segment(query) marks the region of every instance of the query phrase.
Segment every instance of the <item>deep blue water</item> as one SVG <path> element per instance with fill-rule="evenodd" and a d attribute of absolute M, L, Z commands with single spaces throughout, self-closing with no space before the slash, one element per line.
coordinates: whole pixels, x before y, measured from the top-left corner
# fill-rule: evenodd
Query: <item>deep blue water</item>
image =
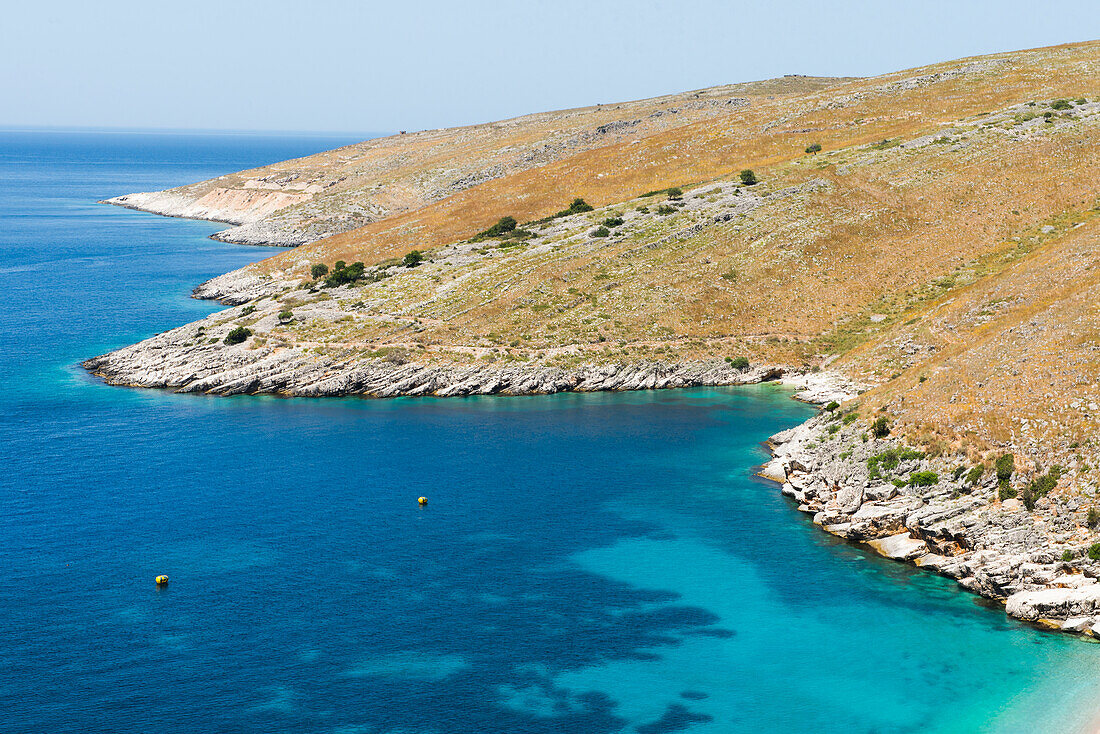
<path fill-rule="evenodd" d="M 1097 711 L 1100 647 L 1020 626 L 943 580 L 882 559 L 819 532 L 750 469 L 766 457 L 758 442 L 811 414 L 777 387 L 514 398 L 347 400 L 224 399 L 105 387 L 76 367 L 78 360 L 209 313 L 218 306 L 187 298 L 196 283 L 270 253 L 206 240 L 217 224 L 165 219 L 93 203 L 108 196 L 175 185 L 326 148 L 347 141 L 220 136 L 0 133 L 0 549 L 0 731 L 27 732 L 675 732 L 1072 732 Z M 163 572 L 173 581 L 162 591 L 152 581 Z"/>

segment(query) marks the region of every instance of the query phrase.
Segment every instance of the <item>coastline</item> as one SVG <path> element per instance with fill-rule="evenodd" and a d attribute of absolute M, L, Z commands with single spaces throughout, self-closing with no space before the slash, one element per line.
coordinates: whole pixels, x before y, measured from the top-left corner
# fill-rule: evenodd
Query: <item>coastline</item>
<path fill-rule="evenodd" d="M 1100 561 L 1090 559 L 1085 550 L 1093 540 L 1085 521 L 1085 506 L 1075 498 L 1043 497 L 1031 512 L 1018 499 L 999 501 L 996 475 L 989 471 L 972 487 L 955 470 L 965 458 L 948 455 L 929 457 L 920 452 L 904 453 L 905 445 L 894 439 L 869 437 L 867 427 L 856 420 L 846 426 L 838 411 L 822 413 L 795 427 L 774 435 L 767 443 L 773 457 L 757 474 L 771 481 L 825 532 L 866 545 L 884 557 L 905 562 L 953 579 L 970 592 L 1005 605 L 1007 616 L 1051 630 L 1066 632 L 1090 639 L 1100 637 Z M 902 455 L 895 466 L 876 477 L 870 466 L 882 466 L 884 453 L 896 450 Z M 939 480 L 924 487 L 905 480 L 920 472 L 935 472 Z M 1100 731 L 1100 719 L 1089 732 Z"/>

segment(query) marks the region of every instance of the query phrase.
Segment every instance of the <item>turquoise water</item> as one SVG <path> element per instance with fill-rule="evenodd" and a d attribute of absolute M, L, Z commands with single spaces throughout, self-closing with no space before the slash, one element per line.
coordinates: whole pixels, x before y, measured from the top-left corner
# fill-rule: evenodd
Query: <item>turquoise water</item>
<path fill-rule="evenodd" d="M 93 204 L 105 196 L 172 185 L 333 146 L 341 141 L 226 137 L 0 133 L 0 289 L 0 549 L 0 731 L 109 732 L 844 732 L 1072 732 L 1096 712 L 1100 647 L 1020 626 L 947 582 L 840 542 L 818 531 L 751 468 L 766 458 L 759 441 L 811 414 L 777 387 L 514 398 L 359 400 L 222 399 L 105 387 L 83 373 L 77 360 L 209 313 L 218 306 L 187 298 L 195 283 L 270 253 L 206 240 L 218 225 L 162 218 Z M 171 586 L 158 592 L 151 579 L 169 573 Z"/>

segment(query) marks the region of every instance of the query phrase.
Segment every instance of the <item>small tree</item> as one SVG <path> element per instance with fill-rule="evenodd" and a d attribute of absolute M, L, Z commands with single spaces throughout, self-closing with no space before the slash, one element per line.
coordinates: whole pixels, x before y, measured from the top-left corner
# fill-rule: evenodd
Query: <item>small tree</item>
<path fill-rule="evenodd" d="M 667 190 L 667 194 L 669 199 L 676 200 L 681 199 L 683 194 L 681 188 L 677 187 L 672 187 Z"/>
<path fill-rule="evenodd" d="M 837 410 L 841 406 L 836 400 L 830 402 L 824 406 L 824 410 L 830 412 Z"/>
<path fill-rule="evenodd" d="M 805 152 L 809 154 L 816 154 L 822 150 L 822 146 L 816 142 L 813 143 L 805 149 Z"/>
<path fill-rule="evenodd" d="M 328 266 L 323 263 L 316 263 L 311 266 L 310 272 L 313 279 L 318 279 L 323 277 L 328 274 L 329 270 Z"/>
<path fill-rule="evenodd" d="M 885 417 L 879 417 L 872 423 L 871 428 L 872 435 L 878 438 L 884 438 L 890 434 L 890 427 L 889 423 Z"/>
<path fill-rule="evenodd" d="M 252 335 L 252 331 L 246 327 L 238 326 L 229 332 L 224 339 L 224 343 L 228 345 L 233 345 L 241 343 L 247 340 L 248 337 Z"/>
<path fill-rule="evenodd" d="M 418 266 L 424 259 L 423 254 L 418 250 L 412 250 L 403 257 L 402 264 L 407 268 L 412 268 Z"/>
<path fill-rule="evenodd" d="M 751 169 L 744 169 L 739 174 L 741 183 L 747 186 L 755 185 L 758 181 L 754 173 Z"/>

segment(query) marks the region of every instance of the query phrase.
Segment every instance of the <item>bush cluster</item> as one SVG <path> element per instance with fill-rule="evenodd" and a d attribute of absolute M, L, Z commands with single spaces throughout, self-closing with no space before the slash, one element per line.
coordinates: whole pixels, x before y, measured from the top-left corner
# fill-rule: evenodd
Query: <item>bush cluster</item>
<path fill-rule="evenodd" d="M 311 266 L 310 272 L 313 279 L 316 280 L 321 278 L 328 274 L 329 270 L 328 266 L 323 263 L 316 263 Z"/>
<path fill-rule="evenodd" d="M 1044 475 L 1037 477 L 1030 482 L 1028 486 L 1024 488 L 1021 494 L 1021 498 L 1025 506 L 1029 511 L 1034 509 L 1037 500 L 1045 495 L 1054 489 L 1063 471 L 1062 467 L 1055 465 Z"/>
<path fill-rule="evenodd" d="M 911 473 L 908 483 L 911 486 L 933 486 L 939 482 L 939 477 L 937 473 L 932 471 L 922 471 Z"/>
<path fill-rule="evenodd" d="M 248 339 L 252 335 L 252 331 L 248 327 L 238 326 L 229 332 L 224 339 L 224 343 L 228 345 L 233 345 L 242 343 Z"/>
<path fill-rule="evenodd" d="M 890 434 L 890 426 L 888 420 L 884 417 L 879 417 L 871 424 L 871 434 L 877 438 L 884 438 Z"/>
<path fill-rule="evenodd" d="M 553 218 L 568 216 L 574 214 L 592 211 L 594 208 L 586 202 L 583 198 L 577 197 L 573 201 L 568 208 L 560 211 L 553 215 Z"/>
<path fill-rule="evenodd" d="M 892 472 L 903 461 L 919 460 L 925 458 L 925 453 L 917 450 L 900 448 L 895 447 L 884 451 L 867 459 L 869 474 L 872 479 L 877 479 L 881 478 L 880 468 Z"/>
<path fill-rule="evenodd" d="M 497 223 L 478 233 L 470 241 L 475 242 L 490 238 L 500 238 L 516 230 L 517 226 L 517 222 L 515 218 L 511 216 L 505 216 L 499 219 Z"/>
<path fill-rule="evenodd" d="M 750 366 L 750 362 L 748 358 L 743 356 L 739 356 L 734 358 L 728 357 L 725 358 L 728 363 L 734 368 L 742 371 L 746 369 Z"/>
<path fill-rule="evenodd" d="M 325 278 L 324 285 L 331 288 L 353 283 L 363 277 L 365 270 L 365 264 L 361 261 L 357 261 L 349 266 L 343 261 L 337 261 L 334 265 L 332 272 Z"/>
<path fill-rule="evenodd" d="M 996 474 L 998 482 L 998 495 L 1001 500 L 1011 498 L 1016 496 L 1016 491 L 1010 485 L 1010 480 L 1014 470 L 1014 454 L 1008 453 L 1001 456 L 996 460 L 995 465 Z"/>

